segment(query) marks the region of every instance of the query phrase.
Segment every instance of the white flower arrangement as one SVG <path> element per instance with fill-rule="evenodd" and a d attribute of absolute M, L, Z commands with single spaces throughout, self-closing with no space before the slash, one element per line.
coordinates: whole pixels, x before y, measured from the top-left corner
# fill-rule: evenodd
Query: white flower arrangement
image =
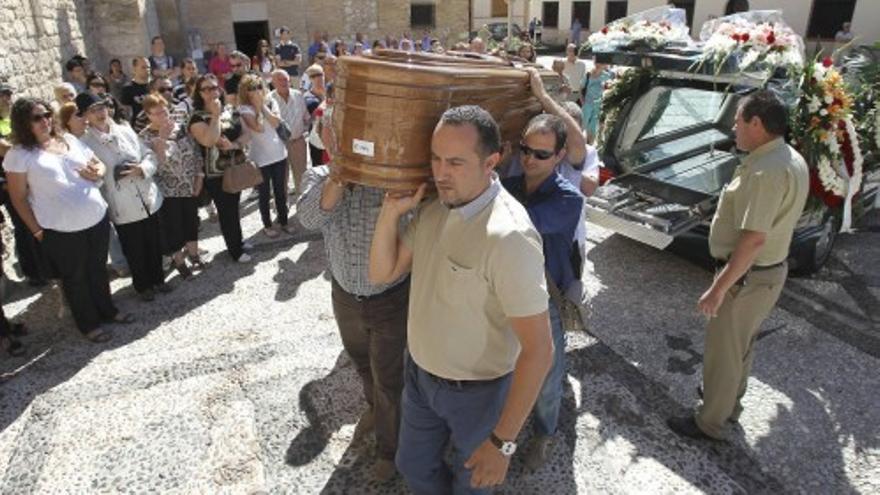
<path fill-rule="evenodd" d="M 784 66 L 801 67 L 804 62 L 804 47 L 802 39 L 782 20 L 780 12 L 775 11 L 759 12 L 736 14 L 711 21 L 704 25 L 701 35 L 704 42 L 702 58 L 702 62 L 712 62 L 720 66 L 724 65 L 732 56 L 738 60 L 739 71 L 772 71 L 775 67 Z"/>
<path fill-rule="evenodd" d="M 630 16 L 615 21 L 589 36 L 585 46 L 592 51 L 609 51 L 632 48 L 642 46 L 656 50 L 674 42 L 686 43 L 690 42 L 689 30 L 686 24 L 684 10 L 668 7 L 659 7 Z"/>

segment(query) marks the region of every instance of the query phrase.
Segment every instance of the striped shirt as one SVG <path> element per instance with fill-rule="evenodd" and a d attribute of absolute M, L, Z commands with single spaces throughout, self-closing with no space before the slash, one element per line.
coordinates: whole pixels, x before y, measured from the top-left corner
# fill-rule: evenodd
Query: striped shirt
<path fill-rule="evenodd" d="M 384 190 L 358 185 L 347 187 L 335 208 L 331 211 L 321 210 L 320 203 L 324 185 L 329 175 L 329 167 L 325 165 L 308 169 L 303 178 L 304 185 L 303 192 L 297 203 L 296 217 L 305 228 L 322 231 L 331 274 L 345 291 L 356 296 L 372 296 L 383 292 L 400 283 L 406 276 L 390 284 L 375 285 L 370 283 L 368 276 L 369 256 L 374 229 L 384 198 Z M 407 215 L 401 222 L 400 231 L 403 231 L 411 216 Z"/>

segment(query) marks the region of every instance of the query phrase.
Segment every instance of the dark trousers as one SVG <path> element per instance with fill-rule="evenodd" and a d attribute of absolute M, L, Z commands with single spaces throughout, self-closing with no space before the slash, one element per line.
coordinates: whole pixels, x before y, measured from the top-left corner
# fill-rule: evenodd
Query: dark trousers
<path fill-rule="evenodd" d="M 128 261 L 134 287 L 137 292 L 143 292 L 163 283 L 165 277 L 162 265 L 162 250 L 159 225 L 158 212 L 140 221 L 115 225 L 123 252 Z"/>
<path fill-rule="evenodd" d="M 229 254 L 233 260 L 238 260 L 243 252 L 243 236 L 241 227 L 239 206 L 240 200 L 240 193 L 231 194 L 224 191 L 222 187 L 222 177 L 205 178 L 204 184 L 216 208 L 221 231 Z"/>
<path fill-rule="evenodd" d="M 270 203 L 270 194 L 274 196 L 276 209 L 278 214 L 278 221 L 280 225 L 286 226 L 288 221 L 288 210 L 286 188 L 287 166 L 287 159 L 285 159 L 266 166 L 259 167 L 264 181 L 258 186 L 259 196 L 259 209 L 264 227 L 268 228 L 272 226 Z"/>
<path fill-rule="evenodd" d="M 324 150 L 320 149 L 309 143 L 309 152 L 311 160 L 311 166 L 317 166 L 325 164 L 324 155 Z"/>
<path fill-rule="evenodd" d="M 11 203 L 7 203 L 7 210 L 13 225 L 13 230 L 15 242 L 15 251 L 21 270 L 25 277 L 36 280 L 45 280 L 53 277 L 46 257 L 40 244 L 34 237 Z"/>
<path fill-rule="evenodd" d="M 378 457 L 388 460 L 393 460 L 397 449 L 400 420 L 400 404 L 403 385 L 403 358 L 406 346 L 406 337 L 409 283 L 404 282 L 378 295 L 362 300 L 342 289 L 334 279 L 332 291 L 333 308 L 345 350 L 350 356 L 361 378 L 365 399 L 374 414 Z"/>
<path fill-rule="evenodd" d="M 490 494 L 492 489 L 475 489 L 470 487 L 471 470 L 464 467 L 464 463 L 482 443 L 488 439 L 498 421 L 512 381 L 512 373 L 491 381 L 454 383 L 439 379 L 418 366 L 407 353 L 404 374 L 403 404 L 399 447 L 396 458 L 396 464 L 411 490 L 418 494 Z M 444 461 L 448 444 L 452 447 L 452 467 L 448 466 Z"/>
<path fill-rule="evenodd" d="M 85 230 L 74 232 L 61 232 L 45 229 L 42 247 L 52 267 L 60 276 L 63 291 L 78 329 L 83 333 L 87 333 L 95 329 L 104 321 L 112 320 L 118 312 L 111 299 L 108 273 L 106 267 L 109 245 L 109 221 L 105 217 L 101 222 Z"/>
<path fill-rule="evenodd" d="M 189 242 L 196 241 L 198 237 L 198 197 L 165 197 L 159 213 L 163 243 L 163 253 L 169 256 L 178 252 Z"/>

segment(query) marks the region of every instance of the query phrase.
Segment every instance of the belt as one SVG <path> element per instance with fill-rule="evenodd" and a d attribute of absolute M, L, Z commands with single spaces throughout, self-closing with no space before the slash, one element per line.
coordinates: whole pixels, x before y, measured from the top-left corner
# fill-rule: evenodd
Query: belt
<path fill-rule="evenodd" d="M 333 286 L 343 294 L 358 302 L 365 302 L 389 296 L 397 291 L 407 287 L 409 281 L 409 277 L 405 277 L 401 282 L 394 286 L 389 288 L 382 292 L 370 295 L 359 295 L 347 292 L 334 278 L 331 278 Z"/>
<path fill-rule="evenodd" d="M 763 266 L 759 265 L 752 265 L 741 278 L 736 281 L 734 285 L 741 286 L 745 285 L 745 280 L 751 272 L 756 272 L 767 271 L 779 268 L 785 265 L 786 261 L 783 261 L 778 263 Z M 716 272 L 721 270 L 727 265 L 727 260 L 714 259 Z"/>
<path fill-rule="evenodd" d="M 497 383 L 506 378 L 510 374 L 506 374 L 493 379 L 483 380 L 451 380 L 443 378 L 433 374 L 422 368 L 420 368 L 426 375 L 436 382 L 450 387 L 462 389 L 489 385 Z"/>

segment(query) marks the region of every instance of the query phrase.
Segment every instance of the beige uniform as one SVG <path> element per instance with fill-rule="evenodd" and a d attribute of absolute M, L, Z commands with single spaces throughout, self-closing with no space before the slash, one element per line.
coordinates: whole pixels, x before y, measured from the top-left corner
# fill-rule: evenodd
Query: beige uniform
<path fill-rule="evenodd" d="M 541 238 L 532 225 L 525 208 L 500 186 L 496 178 L 489 189 L 470 204 L 451 210 L 437 200 L 422 206 L 402 237 L 413 253 L 408 325 L 408 347 L 413 360 L 418 366 L 432 374 L 448 380 L 490 380 L 513 372 L 520 350 L 519 341 L 510 326 L 508 318 L 531 316 L 548 310 L 548 303 Z"/>
<path fill-rule="evenodd" d="M 799 153 L 778 138 L 752 151 L 744 160 L 723 192 L 711 226 L 709 241 L 710 252 L 716 259 L 727 260 L 733 252 L 744 230 L 766 233 L 766 240 L 756 257 L 753 268 L 744 279 L 744 283 L 735 285 L 726 294 L 717 314 L 707 326 L 704 359 L 703 382 L 704 400 L 694 419 L 701 430 L 712 437 L 721 438 L 723 426 L 728 419 L 737 420 L 742 410 L 740 399 L 744 395 L 753 358 L 753 347 L 760 325 L 776 304 L 787 275 L 786 260 L 795 226 L 804 208 L 809 188 L 808 167 Z"/>

